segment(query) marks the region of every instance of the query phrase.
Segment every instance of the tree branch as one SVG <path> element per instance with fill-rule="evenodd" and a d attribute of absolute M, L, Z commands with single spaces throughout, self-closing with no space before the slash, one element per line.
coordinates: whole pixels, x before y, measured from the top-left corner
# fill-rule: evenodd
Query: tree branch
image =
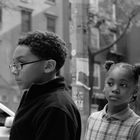
<path fill-rule="evenodd" d="M 113 44 L 115 44 L 124 36 L 127 31 L 127 29 L 128 29 L 132 19 L 134 18 L 136 14 L 134 14 L 133 10 L 131 15 L 132 16 L 130 16 L 126 26 L 123 32 L 117 39 L 118 40 L 116 40 L 111 44 L 110 45 L 99 50 L 95 52 L 91 52 L 93 56 L 97 55 L 109 49 L 115 45 Z"/>

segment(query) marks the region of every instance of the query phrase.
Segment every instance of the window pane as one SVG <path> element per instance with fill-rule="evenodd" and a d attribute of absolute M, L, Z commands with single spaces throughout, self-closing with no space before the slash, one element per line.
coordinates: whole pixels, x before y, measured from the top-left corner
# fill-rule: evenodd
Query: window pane
<path fill-rule="evenodd" d="M 2 26 L 2 7 L 0 7 L 0 29 Z"/>
<path fill-rule="evenodd" d="M 31 31 L 31 12 L 23 10 L 22 9 L 21 15 L 22 13 L 22 22 L 21 26 L 23 26 L 21 28 L 23 33 L 26 32 Z"/>
<path fill-rule="evenodd" d="M 99 32 L 97 28 L 92 28 L 90 29 L 91 31 L 91 39 L 90 37 L 91 41 L 91 46 L 95 49 L 100 49 L 99 40 Z"/>
<path fill-rule="evenodd" d="M 28 3 L 32 2 L 32 0 L 20 0 L 21 2 Z"/>
<path fill-rule="evenodd" d="M 8 96 L 5 94 L 0 94 L 0 102 L 8 102 Z"/>
<path fill-rule="evenodd" d="M 55 0 L 49 0 L 47 1 L 55 2 Z"/>
<path fill-rule="evenodd" d="M 55 32 L 56 20 L 57 19 L 53 16 L 47 16 L 47 30 L 51 32 Z"/>

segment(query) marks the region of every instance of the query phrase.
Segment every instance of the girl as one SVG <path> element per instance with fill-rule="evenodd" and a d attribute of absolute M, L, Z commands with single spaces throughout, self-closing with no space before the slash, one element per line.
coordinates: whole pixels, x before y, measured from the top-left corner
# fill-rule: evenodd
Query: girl
<path fill-rule="evenodd" d="M 107 71 L 104 90 L 105 96 L 108 102 L 105 106 L 103 110 L 96 112 L 92 113 L 89 118 L 88 120 L 87 127 L 85 135 L 85 140 L 140 140 L 140 116 L 137 115 L 134 111 L 130 109 L 129 104 L 131 102 L 135 101 L 136 99 L 137 94 L 138 90 L 138 80 L 140 72 L 140 66 L 133 66 L 129 64 L 125 63 L 119 63 L 115 64 L 111 61 L 107 61 L 105 64 L 105 69 L 106 67 Z"/>

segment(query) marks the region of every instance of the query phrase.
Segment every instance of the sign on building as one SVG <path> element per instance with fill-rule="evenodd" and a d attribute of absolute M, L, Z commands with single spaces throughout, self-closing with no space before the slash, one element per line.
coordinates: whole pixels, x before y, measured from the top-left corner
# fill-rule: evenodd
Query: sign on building
<path fill-rule="evenodd" d="M 76 58 L 76 84 L 83 86 L 88 89 L 90 89 L 89 86 L 89 69 L 88 58 Z M 100 65 L 96 64 L 94 64 L 94 75 L 93 73 L 94 79 L 94 83 L 93 88 L 100 89 Z"/>
<path fill-rule="evenodd" d="M 99 0 L 89 0 L 89 3 L 90 7 L 89 8 L 90 12 L 95 13 L 99 12 L 98 11 L 99 5 L 98 7 Z"/>

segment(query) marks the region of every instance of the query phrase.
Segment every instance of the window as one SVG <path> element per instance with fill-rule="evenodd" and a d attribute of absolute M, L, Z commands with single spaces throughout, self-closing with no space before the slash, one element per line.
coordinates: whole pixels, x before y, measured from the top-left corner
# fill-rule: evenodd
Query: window
<path fill-rule="evenodd" d="M 51 32 L 55 32 L 56 30 L 56 16 L 48 15 L 47 16 L 47 30 Z"/>
<path fill-rule="evenodd" d="M 31 13 L 32 15 L 31 11 L 26 10 L 22 10 L 21 13 L 21 19 L 22 17 L 21 26 L 21 32 L 24 33 L 30 31 L 31 31 Z"/>
<path fill-rule="evenodd" d="M 72 4 L 73 3 L 69 2 L 69 19 L 71 22 L 72 18 Z"/>
<path fill-rule="evenodd" d="M 5 94 L 0 94 L 0 102 L 8 102 L 8 96 Z"/>
<path fill-rule="evenodd" d="M 100 49 L 99 40 L 99 32 L 97 28 L 91 28 L 91 45 L 93 48 L 97 50 Z"/>
<path fill-rule="evenodd" d="M 0 7 L 0 30 L 2 26 L 2 7 Z"/>
<path fill-rule="evenodd" d="M 15 95 L 13 98 L 13 102 L 15 103 L 19 103 L 21 99 L 21 96 L 19 95 Z"/>
<path fill-rule="evenodd" d="M 93 86 L 94 84 L 93 88 L 98 89 L 100 89 L 100 65 L 98 64 L 94 64 L 94 71 L 93 78 L 94 76 L 94 81 Z"/>
<path fill-rule="evenodd" d="M 89 8 L 90 12 L 97 13 L 99 10 L 99 1 L 97 0 L 89 0 Z"/>
<path fill-rule="evenodd" d="M 54 5 L 56 4 L 56 0 L 45 0 L 45 3 L 53 6 Z"/>
<path fill-rule="evenodd" d="M 54 0 L 47 0 L 54 3 L 56 1 Z"/>
<path fill-rule="evenodd" d="M 33 1 L 31 0 L 19 0 L 22 2 L 27 3 L 31 3 Z"/>

